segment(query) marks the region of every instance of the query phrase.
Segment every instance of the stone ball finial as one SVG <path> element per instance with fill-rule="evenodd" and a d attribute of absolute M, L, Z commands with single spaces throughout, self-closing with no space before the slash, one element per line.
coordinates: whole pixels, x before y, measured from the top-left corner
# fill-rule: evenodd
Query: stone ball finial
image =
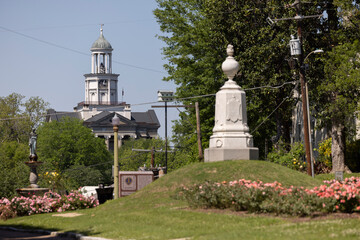
<path fill-rule="evenodd" d="M 228 78 L 229 80 L 233 80 L 233 79 L 238 71 L 239 69 L 239 63 L 235 60 L 233 56 L 234 54 L 234 50 L 233 46 L 229 44 L 227 47 L 226 51 L 228 56 L 224 62 L 222 64 L 222 69 L 225 74 Z"/>
<path fill-rule="evenodd" d="M 229 44 L 227 47 L 226 51 L 228 56 L 233 56 L 234 54 L 234 50 L 233 45 Z"/>

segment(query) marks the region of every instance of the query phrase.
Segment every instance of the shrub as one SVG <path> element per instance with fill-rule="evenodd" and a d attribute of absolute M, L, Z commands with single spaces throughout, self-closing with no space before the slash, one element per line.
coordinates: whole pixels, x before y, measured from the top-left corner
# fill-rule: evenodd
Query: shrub
<path fill-rule="evenodd" d="M 52 192 L 48 192 L 41 196 L 24 197 L 24 196 L 19 197 L 15 197 L 11 200 L 4 198 L 0 199 L 0 215 L 2 219 L 7 219 L 17 216 L 34 215 L 32 214 L 55 212 L 61 212 L 71 210 L 90 208 L 95 207 L 99 205 L 98 201 L 93 197 L 86 197 L 82 195 L 78 191 L 74 191 L 67 195 L 61 195 Z"/>
<path fill-rule="evenodd" d="M 274 148 L 268 155 L 267 158 L 268 161 L 280 164 L 280 165 L 285 166 L 292 169 L 300 171 L 305 171 L 306 169 L 306 162 L 303 161 L 305 153 L 303 145 L 299 142 L 296 142 L 289 147 L 291 147 L 289 151 L 287 151 L 285 147 L 281 146 L 277 149 Z"/>
<path fill-rule="evenodd" d="M 242 179 L 238 181 L 215 183 L 207 182 L 203 184 L 198 184 L 189 188 L 185 187 L 179 189 L 178 196 L 186 199 L 190 207 L 197 208 L 217 208 L 222 209 L 229 208 L 238 211 L 245 211 L 259 213 L 270 213 L 303 216 L 312 215 L 320 212 L 325 213 L 329 213 L 337 211 L 344 212 L 360 212 L 360 178 L 348 178 L 344 182 L 332 181 L 326 181 L 327 185 L 323 185 L 312 189 L 307 189 L 294 187 L 286 188 L 277 182 L 271 183 L 264 183 L 260 181 L 250 181 Z"/>
<path fill-rule="evenodd" d="M 319 144 L 319 148 L 314 150 L 318 152 L 319 155 L 318 156 L 316 165 L 318 174 L 319 173 L 327 173 L 331 171 L 332 167 L 331 149 L 332 143 L 332 138 L 327 138 L 329 139 L 326 139 Z"/>

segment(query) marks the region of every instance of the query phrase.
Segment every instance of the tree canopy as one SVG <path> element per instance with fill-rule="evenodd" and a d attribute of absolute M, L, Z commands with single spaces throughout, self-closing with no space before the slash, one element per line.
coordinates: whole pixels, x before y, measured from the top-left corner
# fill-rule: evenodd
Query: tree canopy
<path fill-rule="evenodd" d="M 74 118 L 64 117 L 59 121 L 54 121 L 45 123 L 40 126 L 37 131 L 38 135 L 38 158 L 45 163 L 43 166 L 43 173 L 48 172 L 55 172 L 61 175 L 67 182 L 69 188 L 76 188 L 85 184 L 98 185 L 100 181 L 107 183 L 111 182 L 111 169 L 112 161 L 111 154 L 107 149 L 104 140 L 100 138 L 96 138 L 90 129 L 84 126 L 80 120 Z"/>
<path fill-rule="evenodd" d="M 185 98 L 216 93 L 225 79 L 220 67 L 226 56 L 225 48 L 229 43 L 235 47 L 235 57 L 240 65 L 240 70 L 234 80 L 245 89 L 247 95 L 248 121 L 251 133 L 254 137 L 255 146 L 259 147 L 262 157 L 267 141 L 271 146 L 270 138 L 275 142 L 281 139 L 286 142 L 290 143 L 291 116 L 295 103 L 301 99 L 292 97 L 293 90 L 298 90 L 298 71 L 291 70 L 288 63 L 291 58 L 288 44 L 290 39 L 290 35 L 297 35 L 297 23 L 295 19 L 296 11 L 294 1 L 282 1 L 278 0 L 256 1 L 235 0 L 223 1 L 211 0 L 207 1 L 197 0 L 185 0 L 179 1 L 157 0 L 159 6 L 154 12 L 163 33 L 159 38 L 166 43 L 163 53 L 168 62 L 164 67 L 168 72 L 168 76 L 163 79 L 167 81 L 173 81 L 177 86 L 176 95 L 186 104 L 199 100 L 202 129 L 203 144 L 206 148 L 214 125 L 214 97 L 201 97 L 189 100 Z M 322 15 L 322 17 L 316 17 L 306 18 L 301 21 L 303 31 L 302 35 L 304 55 L 320 48 L 327 52 L 331 52 L 334 47 L 346 43 L 352 44 L 359 33 L 358 1 L 319 1 L 304 2 L 301 6 L 301 15 L 306 16 Z M 311 106 L 317 106 L 323 104 L 324 98 L 318 98 L 321 87 L 327 84 L 325 78 L 329 79 L 325 65 L 331 66 L 333 58 L 325 56 L 313 59 L 306 74 L 310 86 Z M 175 137 L 175 142 L 180 145 L 191 146 L 195 145 L 196 137 L 193 133 L 196 129 L 195 114 L 191 108 L 180 114 L 180 119 L 174 127 Z M 287 20 L 277 21 L 273 20 L 286 18 Z M 275 88 L 270 88 L 265 86 L 280 86 Z M 319 119 L 326 115 L 320 114 Z"/>
<path fill-rule="evenodd" d="M 8 141 L 27 142 L 31 129 L 38 125 L 45 117 L 46 109 L 50 105 L 39 97 L 30 97 L 27 101 L 23 102 L 25 97 L 17 93 L 13 93 L 5 97 L 0 97 L 0 143 Z"/>

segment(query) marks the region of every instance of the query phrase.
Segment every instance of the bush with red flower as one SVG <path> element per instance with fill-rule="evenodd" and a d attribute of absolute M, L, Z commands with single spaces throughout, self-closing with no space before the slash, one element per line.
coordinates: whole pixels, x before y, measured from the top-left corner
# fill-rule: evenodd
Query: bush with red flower
<path fill-rule="evenodd" d="M 283 187 L 279 182 L 268 183 L 264 183 L 260 181 L 251 181 L 243 179 L 236 181 L 217 183 L 207 182 L 203 184 L 198 184 L 188 188 L 186 186 L 179 189 L 177 196 L 186 199 L 189 205 L 194 208 L 218 208 L 222 209 L 229 208 L 238 211 L 244 211 L 260 213 L 270 213 L 300 216 L 306 216 L 320 213 L 343 212 L 351 213 L 352 212 L 360 212 L 360 178 L 351 177 L 342 182 L 334 181 L 325 181 L 325 184 L 311 189 L 306 189 L 302 187 Z"/>
<path fill-rule="evenodd" d="M 69 195 L 62 195 L 50 191 L 41 196 L 24 197 L 24 196 L 19 197 L 15 197 L 10 200 L 6 198 L 0 199 L 0 218 L 5 220 L 17 216 L 22 216 L 43 213 L 56 212 L 60 212 L 79 209 L 92 208 L 98 206 L 99 204 L 98 200 L 93 197 L 86 197 L 76 191 L 72 191 Z"/>

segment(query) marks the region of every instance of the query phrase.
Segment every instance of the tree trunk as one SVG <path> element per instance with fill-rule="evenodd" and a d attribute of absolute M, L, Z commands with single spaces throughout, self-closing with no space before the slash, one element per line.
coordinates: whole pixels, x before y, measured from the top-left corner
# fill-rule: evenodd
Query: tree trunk
<path fill-rule="evenodd" d="M 331 152 L 332 156 L 332 172 L 340 171 L 344 171 L 345 169 L 345 128 L 343 124 L 336 122 L 338 121 L 333 121 L 331 132 L 332 142 Z"/>

